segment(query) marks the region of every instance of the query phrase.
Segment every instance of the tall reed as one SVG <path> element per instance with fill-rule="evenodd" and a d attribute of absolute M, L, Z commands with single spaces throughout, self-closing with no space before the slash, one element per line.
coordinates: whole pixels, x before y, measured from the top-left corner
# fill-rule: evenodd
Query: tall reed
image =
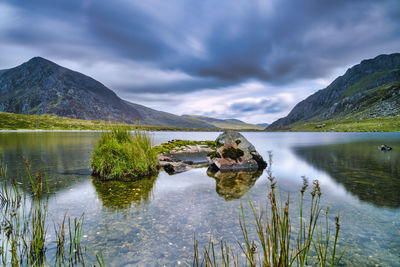
<path fill-rule="evenodd" d="M 9 184 L 7 176 L 7 169 L 3 156 L 0 160 L 0 173 L 1 177 L 0 194 L 0 265 L 5 266 L 49 266 L 52 262 L 56 266 L 70 266 L 79 263 L 84 266 L 83 249 L 81 245 L 81 241 L 84 217 L 71 219 L 65 215 L 61 224 L 54 223 L 54 230 L 56 237 L 56 252 L 53 259 L 46 258 L 50 243 L 46 238 L 47 230 L 48 204 L 49 190 L 47 177 L 43 178 L 42 173 L 32 175 L 28 160 L 24 158 L 27 172 L 33 192 L 29 200 L 27 195 L 22 191 L 13 178 Z M 44 190 L 45 183 L 47 190 Z M 68 226 L 65 225 L 68 220 Z"/>
<path fill-rule="evenodd" d="M 329 208 L 327 208 L 325 214 L 326 219 L 325 228 L 325 237 L 323 234 L 323 227 L 322 223 L 318 223 L 322 210 L 320 206 L 321 190 L 318 180 L 314 180 L 310 195 L 311 195 L 309 216 L 307 221 L 304 221 L 303 214 L 304 195 L 308 187 L 308 180 L 303 176 L 303 185 L 300 191 L 299 210 L 300 219 L 298 227 L 297 236 L 293 238 L 293 227 L 289 214 L 290 198 L 289 193 L 283 204 L 281 198 L 277 200 L 276 184 L 276 180 L 271 171 L 272 161 L 272 153 L 269 151 L 269 166 L 267 169 L 267 174 L 270 184 L 268 191 L 268 196 L 267 205 L 265 210 L 257 213 L 251 200 L 248 199 L 254 221 L 254 229 L 258 237 L 254 240 L 251 239 L 249 233 L 250 228 L 245 219 L 245 211 L 242 203 L 239 221 L 240 227 L 244 244 L 238 241 L 239 250 L 244 254 L 244 258 L 241 263 L 238 254 L 235 254 L 233 249 L 222 240 L 219 245 L 220 249 L 216 250 L 212 241 L 210 240 L 208 246 L 203 247 L 203 254 L 199 253 L 198 243 L 196 238 L 194 242 L 194 257 L 193 266 L 264 266 L 268 267 L 283 266 L 292 266 L 293 264 L 303 267 L 312 264 L 316 264 L 319 266 L 337 266 L 345 251 L 345 249 L 337 259 L 336 252 L 337 242 L 340 228 L 339 217 L 339 213 L 336 219 L 336 227 L 334 243 L 331 246 L 330 239 L 330 228 L 328 222 L 328 216 Z M 317 262 L 310 260 L 309 255 L 312 253 L 317 255 Z"/>

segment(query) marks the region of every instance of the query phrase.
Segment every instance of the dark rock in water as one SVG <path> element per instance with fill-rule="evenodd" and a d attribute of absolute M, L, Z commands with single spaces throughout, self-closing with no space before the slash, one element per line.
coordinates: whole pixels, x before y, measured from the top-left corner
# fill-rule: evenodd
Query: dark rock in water
<path fill-rule="evenodd" d="M 218 170 L 222 171 L 255 170 L 263 170 L 267 165 L 267 164 L 262 157 L 256 150 L 255 148 L 244 136 L 237 132 L 233 131 L 226 131 L 216 138 L 216 151 L 213 153 L 209 153 L 208 158 L 210 168 L 216 171 Z"/>
<path fill-rule="evenodd" d="M 66 175 L 72 175 L 83 176 L 87 176 L 91 175 L 92 171 L 91 170 L 87 168 L 83 168 L 83 169 L 65 170 L 67 171 L 59 172 L 59 174 Z"/>
<path fill-rule="evenodd" d="M 187 171 L 193 168 L 200 167 L 208 163 L 207 156 L 208 153 L 213 152 L 212 148 L 197 146 L 188 146 L 183 149 L 178 151 L 172 151 L 168 153 L 161 153 L 158 155 L 159 165 L 161 167 L 170 175 L 179 173 Z"/>
<path fill-rule="evenodd" d="M 393 148 L 384 144 L 378 147 L 378 149 L 382 151 L 391 151 L 392 149 Z"/>
<path fill-rule="evenodd" d="M 255 170 L 247 171 L 243 170 L 241 171 L 227 172 L 223 172 L 219 171 L 215 172 L 210 167 L 207 171 L 207 175 L 215 179 L 216 181 L 216 191 L 223 199 L 228 200 L 237 199 L 241 197 L 251 189 L 254 185 L 256 181 L 262 174 L 264 170 Z"/>
<path fill-rule="evenodd" d="M 193 168 L 193 164 L 188 164 L 182 161 L 178 161 L 180 162 L 172 162 L 164 164 L 162 166 L 167 173 L 171 175 L 187 171 Z"/>

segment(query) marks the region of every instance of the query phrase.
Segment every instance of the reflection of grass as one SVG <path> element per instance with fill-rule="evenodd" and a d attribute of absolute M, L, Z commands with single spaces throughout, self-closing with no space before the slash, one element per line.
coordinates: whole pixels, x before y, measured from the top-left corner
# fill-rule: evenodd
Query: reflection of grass
<path fill-rule="evenodd" d="M 272 157 L 270 153 L 270 158 L 269 167 L 267 171 L 270 182 L 270 187 L 268 193 L 267 210 L 258 215 L 251 201 L 249 200 L 255 223 L 254 227 L 257 233 L 257 240 L 251 240 L 248 233 L 249 227 L 246 223 L 243 206 L 241 208 L 240 225 L 242 232 L 243 242 L 238 241 L 238 245 L 245 258 L 244 263 L 239 261 L 239 256 L 234 254 L 234 251 L 225 241 L 221 240 L 219 246 L 219 250 L 216 250 L 214 243 L 210 240 L 208 247 L 205 247 L 201 256 L 199 252 L 197 241 L 194 242 L 194 266 L 291 266 L 295 263 L 298 266 L 329 266 L 337 266 L 343 256 L 344 250 L 338 259 L 336 249 L 340 226 L 339 223 L 339 214 L 336 218 L 336 230 L 334 235 L 333 245 L 330 240 L 331 236 L 328 218 L 328 208 L 325 213 L 325 230 L 319 219 L 322 209 L 320 205 L 321 190 L 318 181 L 314 181 L 311 193 L 311 201 L 308 221 L 304 220 L 303 215 L 303 207 L 304 195 L 308 186 L 308 182 L 304 177 L 304 184 L 300 191 L 299 229 L 295 238 L 291 237 L 294 229 L 289 218 L 289 196 L 283 205 L 282 200 L 276 198 L 276 183 L 271 171 Z M 316 255 L 316 260 L 311 258 Z"/>
<path fill-rule="evenodd" d="M 314 167 L 327 173 L 335 180 L 344 186 L 347 191 L 361 200 L 375 205 L 396 208 L 400 207 L 400 197 L 399 193 L 400 187 L 400 160 L 398 156 L 397 143 L 390 144 L 396 148 L 392 151 L 388 152 L 379 151 L 377 148 L 381 144 L 379 141 L 373 142 L 366 142 L 358 142 L 317 146 L 304 146 L 293 148 L 294 153 L 302 159 Z"/>
<path fill-rule="evenodd" d="M 152 149 L 152 144 L 151 139 L 148 133 L 136 129 L 131 135 L 127 128 L 121 127 L 116 127 L 110 132 L 104 132 L 99 141 L 92 155 L 91 162 L 91 166 L 94 175 L 104 180 L 111 180 L 115 179 L 120 180 L 132 180 L 140 178 L 152 176 L 158 172 L 157 167 L 158 161 L 156 156 L 156 152 Z"/>
<path fill-rule="evenodd" d="M 95 188 L 97 193 L 101 199 L 104 207 L 107 207 L 113 209 L 122 209 L 129 208 L 132 203 L 137 204 L 147 201 L 151 194 L 156 177 L 152 177 L 150 178 L 146 178 L 135 181 L 101 181 L 95 178 L 92 179 L 92 182 Z"/>

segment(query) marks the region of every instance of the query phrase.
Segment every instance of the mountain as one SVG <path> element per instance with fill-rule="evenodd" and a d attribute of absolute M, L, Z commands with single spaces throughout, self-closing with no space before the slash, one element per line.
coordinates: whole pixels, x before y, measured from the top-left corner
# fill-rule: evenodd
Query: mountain
<path fill-rule="evenodd" d="M 283 129 L 303 123 L 327 121 L 356 120 L 361 120 L 377 118 L 386 118 L 395 117 L 400 115 L 400 52 L 388 55 L 380 55 L 372 59 L 364 60 L 360 63 L 348 69 L 345 74 L 335 79 L 329 86 L 324 89 L 320 90 L 297 104 L 286 117 L 280 119 L 271 124 L 267 129 Z"/>
<path fill-rule="evenodd" d="M 23 64 L 14 68 L 0 71 L 0 111 L 21 114 L 34 114 L 38 115 L 46 113 L 53 114 L 63 117 L 91 120 L 97 120 L 138 123 L 146 125 L 169 126 L 187 128 L 217 128 L 203 121 L 179 116 L 155 110 L 123 100 L 117 96 L 114 92 L 99 82 L 83 74 L 67 69 L 41 57 L 36 57 Z"/>
<path fill-rule="evenodd" d="M 219 119 L 205 116 L 195 115 L 182 115 L 182 117 L 196 119 L 215 126 L 216 127 L 224 129 L 245 130 L 263 130 L 265 127 L 258 125 L 254 124 L 250 124 L 237 119 Z"/>
<path fill-rule="evenodd" d="M 264 128 L 268 127 L 270 124 L 268 123 L 257 123 L 259 124 L 255 124 Z"/>

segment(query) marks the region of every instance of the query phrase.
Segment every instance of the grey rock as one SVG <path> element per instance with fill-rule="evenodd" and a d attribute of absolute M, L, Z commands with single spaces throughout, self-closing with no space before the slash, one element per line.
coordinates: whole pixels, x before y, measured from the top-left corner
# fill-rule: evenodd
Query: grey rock
<path fill-rule="evenodd" d="M 198 145 L 192 145 L 194 146 L 189 146 L 181 147 L 178 151 L 173 150 L 168 153 L 161 153 L 157 155 L 159 162 L 159 166 L 165 170 L 170 175 L 179 173 L 187 171 L 194 168 L 203 166 L 208 163 L 207 154 L 214 151 L 211 148 Z"/>
<path fill-rule="evenodd" d="M 249 170 L 264 169 L 267 165 L 260 154 L 256 150 L 255 148 L 244 136 L 237 132 L 233 131 L 226 131 L 218 136 L 216 140 L 216 149 L 215 154 L 209 154 L 209 164 L 210 168 L 217 170 L 224 171 Z"/>
<path fill-rule="evenodd" d="M 391 151 L 393 148 L 385 144 L 382 145 L 377 148 L 382 151 Z"/>

